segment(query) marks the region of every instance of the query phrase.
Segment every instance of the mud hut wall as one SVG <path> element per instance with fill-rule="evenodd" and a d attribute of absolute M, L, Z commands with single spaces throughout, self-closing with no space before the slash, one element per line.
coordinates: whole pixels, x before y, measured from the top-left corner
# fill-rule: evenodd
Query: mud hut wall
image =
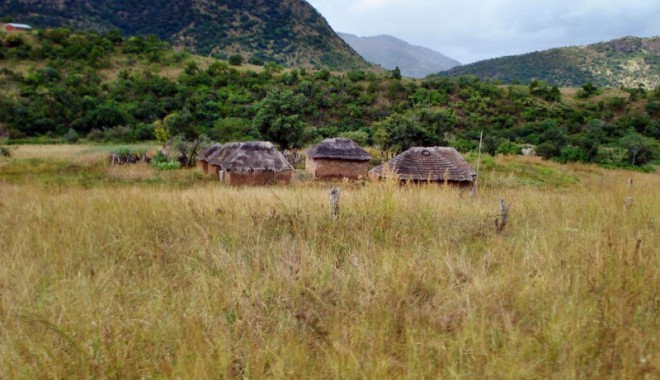
<path fill-rule="evenodd" d="M 316 167 L 316 161 L 313 159 L 309 157 L 306 157 L 305 164 L 305 170 L 313 175 L 315 175 Z"/>
<path fill-rule="evenodd" d="M 208 174 L 209 166 L 208 162 L 203 160 L 197 160 L 196 165 L 197 168 L 205 174 Z"/>
<path fill-rule="evenodd" d="M 208 168 L 206 172 L 206 174 L 218 180 L 220 171 L 220 166 L 218 165 L 208 164 Z"/>
<path fill-rule="evenodd" d="M 440 186 L 445 186 L 445 181 L 441 180 L 428 181 L 426 180 L 412 180 L 400 179 L 401 184 L 408 184 L 421 185 L 432 184 Z M 473 187 L 473 182 L 469 181 L 446 181 L 446 182 L 447 186 L 454 188 L 467 189 Z"/>
<path fill-rule="evenodd" d="M 306 170 L 311 173 L 317 178 L 351 178 L 355 179 L 368 177 L 369 163 L 368 161 L 335 160 L 329 159 L 315 159 L 307 158 L 306 163 Z"/>
<path fill-rule="evenodd" d="M 421 185 L 432 184 L 442 186 L 444 186 L 445 182 L 444 180 L 435 180 L 431 181 L 423 180 L 415 180 L 405 179 L 401 178 L 399 181 L 401 185 L 410 184 Z M 468 189 L 473 187 L 473 181 L 446 181 L 447 185 L 451 187 L 456 187 L 462 189 Z M 368 178 L 372 181 L 379 181 L 384 180 L 388 177 L 371 172 L 368 174 Z"/>
<path fill-rule="evenodd" d="M 259 186 L 273 184 L 288 184 L 292 181 L 293 170 L 286 170 L 288 171 L 276 172 L 268 171 L 246 172 L 224 172 L 222 181 L 226 184 L 232 186 Z"/>

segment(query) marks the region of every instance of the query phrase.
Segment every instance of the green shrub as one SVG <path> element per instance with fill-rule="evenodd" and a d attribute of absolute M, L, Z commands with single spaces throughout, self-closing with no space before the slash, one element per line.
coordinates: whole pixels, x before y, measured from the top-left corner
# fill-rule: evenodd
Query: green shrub
<path fill-rule="evenodd" d="M 627 103 L 626 99 L 625 99 L 621 97 L 610 97 L 605 100 L 605 102 L 607 107 L 612 110 L 617 111 L 623 111 Z"/>
<path fill-rule="evenodd" d="M 660 115 L 660 102 L 653 100 L 651 100 L 646 104 L 645 109 L 649 116 L 656 117 Z"/>
<path fill-rule="evenodd" d="M 560 153 L 560 149 L 555 142 L 550 141 L 546 141 L 537 146 L 537 155 L 546 159 L 556 156 Z"/>
<path fill-rule="evenodd" d="M 157 169 L 162 170 L 174 170 L 182 168 L 180 163 L 176 161 L 159 162 L 155 162 L 151 161 L 151 166 Z"/>
<path fill-rule="evenodd" d="M 367 145 L 369 137 L 368 133 L 364 131 L 358 130 L 360 131 L 353 131 L 343 132 L 339 134 L 339 137 L 345 138 L 349 138 L 357 144 L 361 146 L 363 146 Z"/>
<path fill-rule="evenodd" d="M 559 161 L 563 163 L 570 162 L 587 162 L 586 152 L 579 147 L 570 145 L 560 148 Z"/>
<path fill-rule="evenodd" d="M 159 151 L 152 157 L 151 162 L 152 165 L 162 163 L 169 162 L 170 160 L 168 156 L 162 151 Z"/>
<path fill-rule="evenodd" d="M 180 162 L 173 160 L 166 154 L 162 151 L 158 151 L 152 158 L 150 163 L 152 167 L 161 170 L 173 170 L 181 168 L 182 166 Z"/>
<path fill-rule="evenodd" d="M 454 140 L 449 142 L 449 146 L 453 147 L 454 148 L 458 151 L 463 153 L 467 152 L 472 151 L 478 148 L 478 143 L 479 142 L 470 140 L 462 139 L 456 139 Z"/>
<path fill-rule="evenodd" d="M 608 165 L 619 165 L 627 162 L 627 151 L 625 148 L 617 147 L 611 147 L 599 146 L 597 150 L 595 161 L 598 163 Z"/>
<path fill-rule="evenodd" d="M 73 129 L 71 127 L 63 137 L 63 140 L 67 143 L 74 143 L 78 142 L 79 138 L 79 134 Z"/>
<path fill-rule="evenodd" d="M 263 66 L 264 62 L 263 59 L 257 56 L 253 56 L 249 59 L 249 63 L 256 66 Z"/>
<path fill-rule="evenodd" d="M 243 64 L 243 58 L 242 56 L 237 54 L 238 55 L 232 55 L 230 56 L 228 61 L 230 65 L 237 66 L 239 66 Z"/>
<path fill-rule="evenodd" d="M 517 155 L 522 154 L 522 149 L 520 145 L 515 143 L 508 140 L 506 140 L 498 145 L 496 149 L 496 153 L 498 154 L 509 155 Z"/>

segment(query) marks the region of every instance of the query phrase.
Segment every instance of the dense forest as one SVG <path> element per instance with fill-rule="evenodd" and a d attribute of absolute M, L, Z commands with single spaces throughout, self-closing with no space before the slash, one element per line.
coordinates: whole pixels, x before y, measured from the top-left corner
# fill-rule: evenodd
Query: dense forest
<path fill-rule="evenodd" d="M 239 58 L 227 61 L 194 56 L 173 49 L 155 36 L 126 38 L 115 30 L 102 35 L 58 28 L 26 33 L 0 33 L 0 135 L 12 142 L 40 141 L 45 140 L 74 142 L 80 140 L 129 142 L 154 139 L 154 126 L 166 130 L 168 136 L 183 136 L 190 140 L 204 134 L 217 141 L 264 139 L 272 141 L 282 148 L 299 148 L 326 137 L 343 136 L 353 138 L 356 142 L 395 152 L 417 145 L 451 145 L 464 152 L 476 149 L 483 130 L 485 151 L 492 154 L 519 154 L 527 143 L 541 156 L 565 162 L 573 161 L 594 162 L 614 166 L 647 164 L 657 158 L 660 135 L 660 89 L 645 88 L 603 89 L 586 82 L 580 89 L 561 89 L 542 81 L 533 81 L 528 85 L 507 85 L 474 77 L 403 79 L 397 70 L 379 74 L 357 70 L 340 73 L 300 68 L 286 69 L 273 62 L 247 67 Z"/>

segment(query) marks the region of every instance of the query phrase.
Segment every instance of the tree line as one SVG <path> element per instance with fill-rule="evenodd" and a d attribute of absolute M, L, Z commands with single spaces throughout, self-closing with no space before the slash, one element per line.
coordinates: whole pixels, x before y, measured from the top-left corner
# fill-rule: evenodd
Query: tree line
<path fill-rule="evenodd" d="M 0 33 L 0 128 L 15 142 L 46 138 L 72 142 L 80 139 L 129 142 L 154 139 L 154 125 L 165 127 L 170 136 L 182 136 L 190 140 L 204 134 L 219 142 L 261 139 L 269 140 L 284 148 L 298 148 L 327 137 L 350 137 L 360 144 L 376 146 L 394 152 L 421 145 L 450 145 L 463 152 L 476 149 L 480 132 L 484 130 L 484 151 L 493 154 L 519 154 L 526 143 L 535 146 L 537 154 L 554 160 L 592 162 L 610 165 L 643 165 L 657 159 L 660 134 L 660 89 L 633 88 L 615 92 L 586 83 L 575 95 L 565 96 L 556 86 L 542 81 L 533 81 L 528 85 L 507 85 L 474 77 L 407 79 L 396 73 L 376 73 L 360 71 L 336 72 L 290 68 L 267 62 L 257 69 L 241 67 L 243 60 L 237 58 L 229 62 L 210 58 L 204 59 L 174 50 L 154 36 L 126 38 L 117 31 L 101 34 L 59 28 L 36 31 L 30 34 Z M 169 71 L 178 70 L 176 75 L 165 75 Z"/>

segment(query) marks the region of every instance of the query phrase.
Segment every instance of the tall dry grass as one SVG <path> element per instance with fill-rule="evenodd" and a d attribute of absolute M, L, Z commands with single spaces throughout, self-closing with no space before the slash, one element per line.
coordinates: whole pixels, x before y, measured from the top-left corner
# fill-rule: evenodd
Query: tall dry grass
<path fill-rule="evenodd" d="M 390 182 L 342 185 L 339 219 L 331 218 L 326 186 L 314 184 L 280 187 L 234 189 L 206 182 L 185 189 L 140 185 L 113 187 L 50 186 L 37 183 L 0 184 L 0 378 L 409 378 L 658 378 L 660 358 L 659 282 L 660 210 L 658 176 L 599 170 L 589 167 L 561 167 L 581 180 L 565 188 L 524 185 L 512 173 L 493 176 L 475 199 L 452 188 L 432 186 L 399 186 Z M 512 203 L 508 224 L 502 234 L 495 233 L 494 220 L 498 213 L 500 196 Z M 634 205 L 626 212 L 623 199 L 632 194 Z M 634 189 L 627 190 L 626 177 L 634 176 Z"/>

